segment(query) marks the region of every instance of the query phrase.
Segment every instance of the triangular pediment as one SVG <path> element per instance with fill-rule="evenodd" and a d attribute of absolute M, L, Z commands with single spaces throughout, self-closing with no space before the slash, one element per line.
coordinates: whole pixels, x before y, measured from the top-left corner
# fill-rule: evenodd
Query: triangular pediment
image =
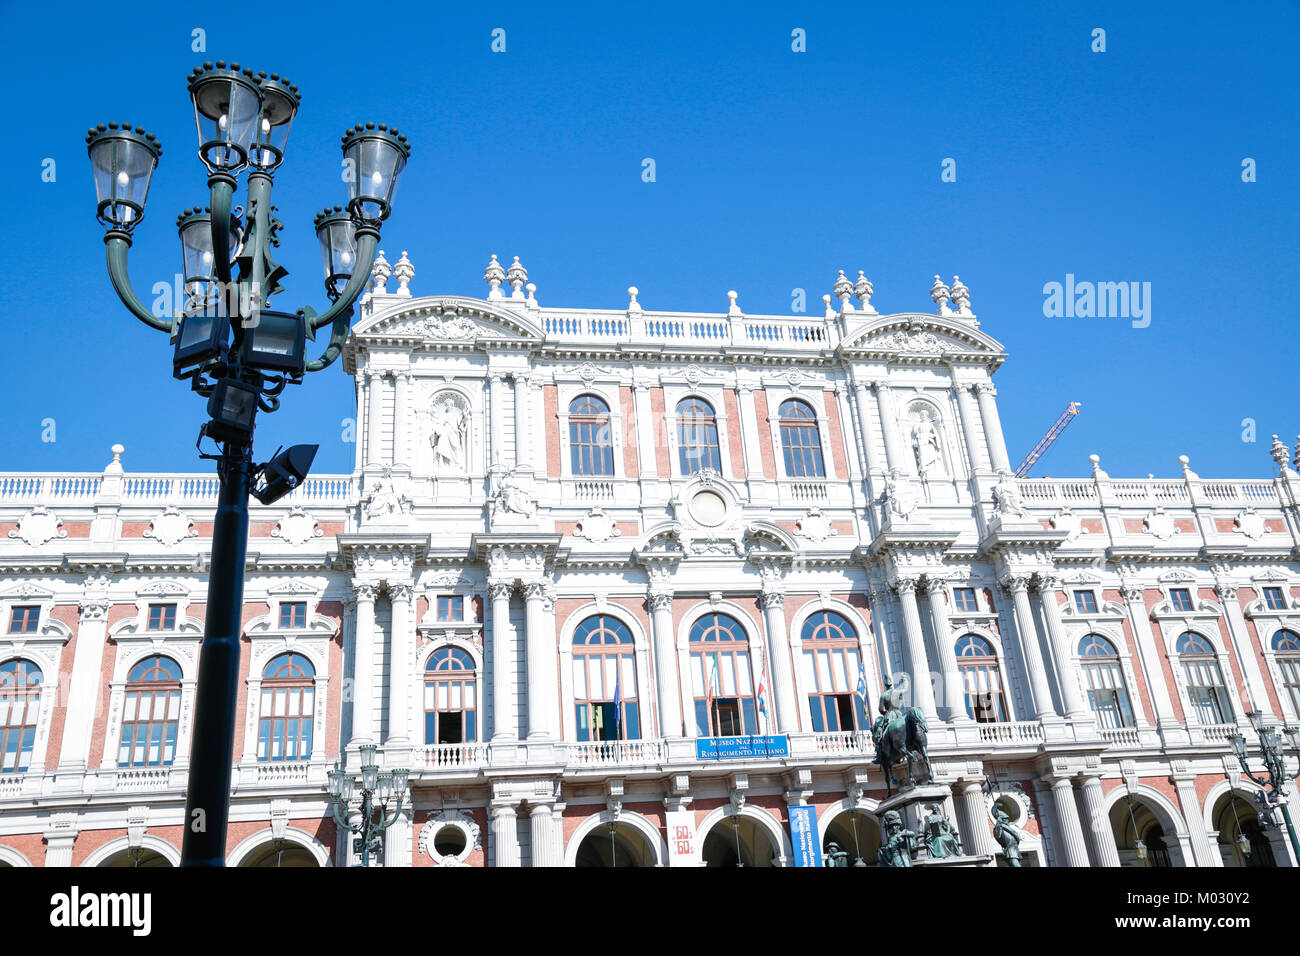
<path fill-rule="evenodd" d="M 947 354 L 985 354 L 991 356 L 1002 356 L 1003 348 L 1000 343 L 968 323 L 960 320 L 921 314 L 900 314 L 879 317 L 846 332 L 842 351 L 858 354 L 892 355 L 937 358 Z"/>

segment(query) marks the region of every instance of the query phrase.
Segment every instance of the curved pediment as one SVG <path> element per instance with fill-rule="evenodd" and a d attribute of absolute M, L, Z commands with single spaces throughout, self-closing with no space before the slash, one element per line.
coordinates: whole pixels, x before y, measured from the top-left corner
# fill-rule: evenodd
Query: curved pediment
<path fill-rule="evenodd" d="M 516 342 L 520 344 L 540 343 L 544 334 L 540 324 L 529 316 L 485 300 L 458 296 L 437 296 L 386 302 L 359 322 L 352 330 L 352 340 L 383 340 L 438 347 L 471 347 L 480 342 Z"/>
<path fill-rule="evenodd" d="M 977 354 L 1000 358 L 1004 356 L 1003 345 L 962 319 L 915 313 L 905 313 L 877 317 L 856 328 L 847 330 L 841 349 L 845 352 L 860 355 L 896 356 L 911 358 L 936 359 L 949 354 Z"/>

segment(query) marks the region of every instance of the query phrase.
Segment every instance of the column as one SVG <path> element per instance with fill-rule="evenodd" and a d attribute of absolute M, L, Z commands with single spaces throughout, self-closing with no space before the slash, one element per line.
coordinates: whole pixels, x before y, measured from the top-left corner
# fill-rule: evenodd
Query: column
<path fill-rule="evenodd" d="M 534 374 L 527 379 L 527 390 L 529 394 L 529 411 L 539 410 L 536 415 L 530 414 L 531 421 L 528 428 L 536 428 L 536 440 L 529 443 L 530 456 L 528 463 L 532 465 L 535 475 L 547 475 L 546 451 L 548 430 L 559 426 L 555 419 L 546 419 L 544 413 L 543 386 L 540 375 Z"/>
<path fill-rule="evenodd" d="M 1120 861 L 1108 815 L 1104 809 L 1104 795 L 1100 778 L 1095 775 L 1087 775 L 1082 779 L 1081 788 L 1083 811 L 1086 818 L 1084 827 L 1094 866 L 1103 867 L 1120 867 Z"/>
<path fill-rule="evenodd" d="M 1264 680 L 1259 664 L 1259 660 L 1252 645 L 1237 594 L 1237 587 L 1226 583 L 1216 583 L 1215 591 L 1224 607 L 1229 636 L 1238 660 L 1241 664 L 1247 692 L 1253 709 L 1261 712 L 1265 718 L 1273 718 L 1271 702 L 1266 692 Z"/>
<path fill-rule="evenodd" d="M 391 825 L 383 832 L 384 842 L 383 867 L 412 867 L 413 846 L 413 834 L 412 811 L 408 797 L 405 806 Z"/>
<path fill-rule="evenodd" d="M 655 434 L 655 426 L 651 405 L 650 388 L 648 384 L 638 383 L 634 385 L 634 408 L 637 432 L 639 477 L 645 479 L 653 479 L 657 477 L 656 455 L 658 450 Z"/>
<path fill-rule="evenodd" d="M 672 592 L 652 591 L 648 598 L 651 609 L 655 663 L 659 733 L 661 737 L 680 737 L 684 731 L 677 666 L 677 657 L 672 625 Z"/>
<path fill-rule="evenodd" d="M 515 454 L 515 465 L 527 465 L 531 459 L 529 452 L 531 441 L 528 417 L 529 404 L 528 399 L 529 382 L 527 373 L 517 371 L 513 377 L 514 384 Z"/>
<path fill-rule="evenodd" d="M 413 588 L 407 584 L 389 585 L 392 608 L 391 644 L 388 707 L 388 735 L 384 749 L 400 750 L 410 746 L 408 726 L 411 694 L 415 692 L 410 677 L 415 648 L 412 601 Z"/>
<path fill-rule="evenodd" d="M 853 386 L 861 448 L 865 457 L 865 466 L 869 475 L 874 475 L 884 471 L 877 448 L 874 443 L 871 426 L 870 408 L 867 384 L 855 382 Z"/>
<path fill-rule="evenodd" d="M 1014 605 L 1014 615 L 1024 666 L 1030 680 L 1033 702 L 1033 714 L 1036 719 L 1055 716 L 1049 685 L 1028 597 L 1028 581 L 1026 577 L 1012 575 L 1003 580 L 1003 587 L 1012 593 Z"/>
<path fill-rule="evenodd" d="M 68 690 L 68 702 L 64 733 L 60 750 L 58 770 L 60 774 L 75 775 L 87 770 L 97 704 L 99 698 L 102 660 L 107 628 L 107 614 L 110 604 L 107 597 L 88 597 L 81 602 L 76 648 Z M 75 780 L 75 784 L 80 789 L 81 781 Z"/>
<path fill-rule="evenodd" d="M 752 385 L 740 384 L 738 388 L 742 439 L 744 459 L 747 477 L 753 480 L 763 476 L 763 470 L 759 432 Z"/>
<path fill-rule="evenodd" d="M 993 837 L 986 807 L 986 800 L 981 783 L 974 781 L 964 781 L 959 784 L 956 804 L 959 808 L 961 819 L 961 837 L 967 853 L 974 855 L 996 855 L 999 847 Z"/>
<path fill-rule="evenodd" d="M 1058 828 L 1058 844 L 1062 861 L 1067 867 L 1088 867 L 1088 858 L 1071 780 L 1067 777 L 1052 777 L 1050 783 Z"/>
<path fill-rule="evenodd" d="M 908 665 L 910 669 L 910 692 L 913 706 L 918 707 L 929 721 L 937 718 L 932 682 L 932 671 L 926 655 L 916 596 L 917 579 L 913 577 L 900 577 L 896 584 L 903 616 L 908 656 Z"/>
<path fill-rule="evenodd" d="M 1067 716 L 1077 719 L 1087 719 L 1090 715 L 1090 710 L 1081 692 L 1075 657 L 1061 621 L 1059 604 L 1056 598 L 1060 583 L 1059 579 L 1049 576 L 1043 578 L 1039 591 L 1039 598 L 1050 642 L 1056 659 L 1062 704 Z"/>
<path fill-rule="evenodd" d="M 48 825 L 43 834 L 46 842 L 45 867 L 71 867 L 74 845 L 79 832 L 77 824 L 78 814 L 74 811 L 51 814 Z"/>
<path fill-rule="evenodd" d="M 492 609 L 492 624 L 491 635 L 493 654 L 492 686 L 494 723 L 493 742 L 516 739 L 514 657 L 509 617 L 511 593 L 513 589 L 513 582 L 501 581 L 489 581 L 488 588 Z"/>
<path fill-rule="evenodd" d="M 999 472 L 1012 470 L 1008 457 L 999 415 L 994 397 L 995 391 L 991 383 L 983 383 L 975 386 L 987 444 L 994 471 Z"/>
<path fill-rule="evenodd" d="M 375 608 L 376 585 L 368 583 L 353 584 L 357 607 L 355 635 L 352 698 L 352 738 L 348 746 L 352 748 L 373 741 L 374 714 L 373 704 Z"/>
<path fill-rule="evenodd" d="M 784 612 L 784 592 L 776 589 L 766 588 L 761 595 L 773 685 L 777 733 L 797 733 L 800 728 L 799 709 L 793 681 L 790 649 Z"/>
<path fill-rule="evenodd" d="M 940 580 L 930 580 L 927 585 L 928 600 L 943 679 L 942 688 L 942 705 L 947 708 L 949 721 L 971 721 L 965 710 L 964 686 L 957 664 L 951 626 L 947 610 L 946 598 L 947 584 Z"/>
<path fill-rule="evenodd" d="M 1157 726 L 1176 723 L 1169 688 L 1164 679 L 1160 654 L 1155 642 L 1143 597 L 1143 588 L 1122 583 L 1120 590 L 1128 613 L 1130 625 L 1138 647 L 1139 658 Z"/>
<path fill-rule="evenodd" d="M 530 810 L 531 826 L 531 867 L 558 867 L 561 861 L 555 859 L 553 831 L 554 823 L 552 806 L 548 803 L 540 803 L 532 806 Z"/>
<path fill-rule="evenodd" d="M 494 372 L 488 375 L 489 389 L 489 436 L 490 462 L 494 467 L 503 463 L 502 447 L 504 442 L 504 423 L 503 419 L 504 393 L 504 381 L 502 373 Z"/>
<path fill-rule="evenodd" d="M 898 446 L 897 419 L 890 386 L 884 382 L 873 383 L 877 393 L 881 423 L 886 455 L 886 469 L 891 472 L 896 468 L 906 472 L 904 455 Z"/>
<path fill-rule="evenodd" d="M 382 372 L 367 370 L 368 405 L 367 412 L 367 440 L 366 463 L 379 463 L 383 462 L 382 447 Z"/>
<path fill-rule="evenodd" d="M 395 377 L 393 463 L 410 466 L 408 443 L 407 439 L 409 412 L 409 398 L 412 376 L 406 372 L 397 372 Z"/>
<path fill-rule="evenodd" d="M 529 739 L 553 739 L 559 735 L 555 732 L 556 704 L 550 690 L 558 685 L 555 637 L 546 633 L 545 618 L 546 585 L 543 581 L 525 584 L 527 675 L 528 684 L 527 703 Z"/>
<path fill-rule="evenodd" d="M 978 434 L 978 415 L 972 400 L 970 386 L 958 383 L 954 388 L 956 392 L 958 406 L 961 417 L 963 434 L 973 472 L 983 470 L 987 464 L 987 456 L 983 454 Z"/>
<path fill-rule="evenodd" d="M 1216 845 L 1212 845 L 1205 827 L 1201 807 L 1201 802 L 1196 790 L 1194 774 L 1173 774 L 1171 778 L 1177 794 L 1181 813 L 1186 825 L 1196 866 L 1207 867 L 1223 867 L 1223 861 Z M 1172 835 L 1166 834 L 1166 841 L 1172 840 Z"/>
<path fill-rule="evenodd" d="M 497 867 L 519 867 L 521 863 L 515 806 L 505 803 L 493 803 L 490 807 L 490 824 L 493 849 L 493 865 Z"/>

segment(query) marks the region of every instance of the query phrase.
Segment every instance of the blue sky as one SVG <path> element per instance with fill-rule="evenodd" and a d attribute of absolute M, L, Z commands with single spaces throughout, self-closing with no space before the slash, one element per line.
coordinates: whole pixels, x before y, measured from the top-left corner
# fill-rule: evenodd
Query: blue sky
<path fill-rule="evenodd" d="M 287 4 L 120 5 L 106 19 L 103 4 L 3 4 L 0 21 L 19 91 L 8 111 L 2 199 L 9 222 L 31 225 L 15 250 L 2 313 L 9 357 L 0 389 L 4 471 L 96 471 L 121 441 L 128 471 L 207 471 L 193 451 L 203 401 L 171 378 L 167 340 L 124 312 L 108 284 L 83 137 L 90 124 L 123 119 L 158 133 L 165 150 L 131 257 L 139 294 L 180 268 L 175 214 L 207 199 L 184 77 L 199 62 L 221 58 L 288 75 L 305 94 L 275 191 L 285 228 L 277 259 L 291 270 L 277 309 L 323 304 L 312 213 L 343 198 L 337 137 L 355 121 L 388 121 L 409 135 L 414 150 L 382 243 L 391 260 L 409 249 L 416 294 L 485 294 L 481 274 L 490 254 L 522 257 L 544 306 L 622 308 L 633 283 L 647 309 L 724 311 L 729 288 L 747 312 L 789 313 L 792 288 L 806 288 L 812 312 L 840 270 L 868 273 L 881 312 L 929 310 L 932 274 L 961 275 L 984 327 L 1011 355 L 995 379 L 1011 458 L 1017 462 L 1072 399 L 1084 409 L 1033 474 L 1086 475 L 1092 451 L 1113 476 L 1176 476 L 1181 453 L 1202 476 L 1269 477 L 1269 434 L 1294 442 L 1300 419 L 1293 397 L 1299 355 L 1291 297 L 1300 283 L 1297 249 L 1296 4 L 1098 4 L 1062 10 L 1055 4 L 627 4 L 365 5 L 317 2 L 292 11 Z M 340 421 L 354 413 L 352 384 L 337 365 L 288 393 L 282 410 L 259 421 L 256 450 L 265 457 L 280 443 L 319 441 L 316 473 L 351 471 L 354 449 L 340 440 Z M 1151 282 L 1151 325 L 1135 329 L 1127 318 L 1045 318 L 1043 284 L 1077 280 Z M 192 29 L 206 29 L 206 53 L 191 52 Z M 506 29 L 506 53 L 490 52 L 495 27 Z M 806 30 L 807 52 L 791 51 L 792 29 Z M 1242 183 L 1243 158 L 1256 160 L 1257 182 Z M 956 160 L 957 181 L 941 182 L 943 159 Z M 643 158 L 655 158 L 656 182 L 641 181 Z M 1106 52 L 1091 51 L 1096 27 L 1106 30 Z M 1254 419 L 1256 442 L 1243 442 L 1243 419 Z M 41 180 L 45 159 L 55 160 L 55 181 Z"/>

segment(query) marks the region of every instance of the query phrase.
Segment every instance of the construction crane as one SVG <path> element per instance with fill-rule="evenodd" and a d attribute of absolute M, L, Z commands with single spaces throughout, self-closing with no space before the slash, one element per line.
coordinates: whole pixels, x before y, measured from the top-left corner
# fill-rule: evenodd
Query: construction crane
<path fill-rule="evenodd" d="M 1058 419 L 1023 460 L 1015 470 L 1015 477 L 1025 477 L 1034 465 L 1061 434 L 1079 412 L 1080 402 L 1071 402 Z"/>

